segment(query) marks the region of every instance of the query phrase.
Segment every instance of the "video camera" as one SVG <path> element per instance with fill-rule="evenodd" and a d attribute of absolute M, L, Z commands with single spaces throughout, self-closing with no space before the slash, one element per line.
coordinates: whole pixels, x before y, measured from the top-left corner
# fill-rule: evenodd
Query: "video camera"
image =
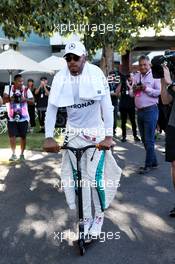
<path fill-rule="evenodd" d="M 140 82 L 134 85 L 133 86 L 133 90 L 134 92 L 138 90 L 141 90 L 139 91 L 143 90 L 142 86 L 143 88 L 143 84 Z"/>
<path fill-rule="evenodd" d="M 13 94 L 14 102 L 14 103 L 19 104 L 21 103 L 22 94 L 20 93 L 15 93 Z"/>
<path fill-rule="evenodd" d="M 169 69 L 171 76 L 175 77 L 175 51 L 171 50 L 167 50 L 166 52 L 165 50 L 165 55 L 159 55 L 154 57 L 151 61 L 152 66 L 152 70 L 153 78 L 158 79 L 162 78 L 164 77 L 164 73 L 162 65 L 165 64 Z"/>
<path fill-rule="evenodd" d="M 16 112 L 15 110 L 13 117 L 16 122 L 19 122 L 21 118 L 22 117 L 21 112 L 22 111 L 18 110 Z"/>
<path fill-rule="evenodd" d="M 14 102 L 16 105 L 16 106 L 13 117 L 16 122 L 19 122 L 22 116 L 21 113 L 21 105 L 22 93 L 20 92 L 14 92 L 13 97 L 14 98 Z"/>

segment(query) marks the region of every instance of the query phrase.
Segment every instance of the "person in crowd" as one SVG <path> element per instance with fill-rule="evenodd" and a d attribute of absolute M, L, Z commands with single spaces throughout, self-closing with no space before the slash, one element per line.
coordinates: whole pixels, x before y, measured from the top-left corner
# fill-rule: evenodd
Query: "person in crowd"
<path fill-rule="evenodd" d="M 137 120 L 140 133 L 142 141 L 144 145 L 146 153 L 145 163 L 143 167 L 140 167 L 139 172 L 140 174 L 144 174 L 150 172 L 150 170 L 154 169 L 158 167 L 158 163 L 155 151 L 155 131 L 157 123 L 158 117 L 158 100 L 160 93 L 160 79 L 154 79 L 152 73 L 149 57 L 142 54 L 139 59 L 139 68 L 140 72 L 136 73 L 134 76 L 134 85 L 130 91 L 130 95 L 133 95 L 135 100 L 135 105 L 137 109 Z"/>
<path fill-rule="evenodd" d="M 121 77 L 121 82 L 117 89 L 117 94 L 120 94 L 120 99 L 119 108 L 121 120 L 122 137 L 121 141 L 124 142 L 126 142 L 127 138 L 126 140 L 127 133 L 126 135 L 126 128 L 127 118 L 128 116 L 131 123 L 133 136 L 135 141 L 140 141 L 139 137 L 137 135 L 137 127 L 135 117 L 136 119 L 135 107 L 134 98 L 130 96 L 129 91 L 132 89 L 133 85 L 133 80 L 131 76 L 131 74 L 129 74 L 129 75 Z"/>
<path fill-rule="evenodd" d="M 45 115 L 48 103 L 48 99 L 50 90 L 50 87 L 48 85 L 48 81 L 46 77 L 41 77 L 40 81 L 40 85 L 39 87 L 35 89 L 36 107 L 38 112 L 38 116 L 40 127 L 40 131 L 38 132 L 44 133 L 44 127 L 45 119 Z"/>
<path fill-rule="evenodd" d="M 168 125 L 166 129 L 166 140 L 165 149 L 166 161 L 171 163 L 171 169 L 173 185 L 175 190 L 175 85 L 172 81 L 170 75 L 170 73 L 168 67 L 164 65 L 163 67 L 164 71 L 164 78 L 162 78 L 161 83 L 161 98 L 164 105 L 172 105 L 169 117 Z M 175 217 L 175 207 L 170 211 L 169 216 L 171 217 Z"/>
<path fill-rule="evenodd" d="M 115 71 L 110 71 L 109 74 L 108 78 L 108 82 L 110 90 L 111 99 L 113 107 L 114 107 L 113 114 L 114 118 L 113 131 L 113 136 L 115 137 L 117 136 L 116 131 L 117 125 L 118 109 L 118 94 L 116 92 L 117 87 L 119 82 L 119 78 L 118 80 L 119 75 L 117 75 Z"/>
<path fill-rule="evenodd" d="M 66 107 L 68 116 L 67 121 L 67 133 L 65 138 L 64 145 L 77 148 L 97 144 L 99 150 L 104 148 L 109 150 L 105 150 L 100 151 L 89 148 L 82 157 L 81 162 L 82 181 L 86 183 L 82 185 L 84 236 L 89 235 L 96 236 L 100 235 L 104 219 L 104 209 L 108 207 L 116 192 L 116 185 L 112 189 L 106 186 L 99 190 L 99 180 L 104 182 L 105 177 L 112 177 L 116 180 L 120 180 L 121 170 L 117 165 L 109 149 L 114 144 L 113 139 L 113 107 L 111 101 L 109 87 L 106 78 L 100 68 L 87 62 L 86 59 L 86 50 L 84 45 L 78 41 L 74 41 L 67 44 L 65 48 L 65 58 L 68 66 L 56 74 L 53 81 L 47 109 L 45 125 L 45 136 L 44 149 L 49 152 L 58 152 L 61 148 L 53 138 L 57 111 L 58 107 Z M 71 210 L 76 208 L 75 199 L 75 190 L 67 183 L 73 181 L 73 171 L 76 171 L 76 160 L 74 155 L 71 151 L 65 150 L 63 155 L 61 175 L 67 202 Z M 95 210 L 94 218 L 92 215 L 92 200 L 94 204 Z M 108 168 L 106 172 L 105 168 Z"/>
<path fill-rule="evenodd" d="M 0 106 L 2 106 L 3 102 L 3 100 L 1 96 L 0 97 Z"/>
<path fill-rule="evenodd" d="M 171 110 L 171 106 L 169 105 L 164 105 L 161 98 L 161 94 L 159 97 L 158 110 L 159 108 L 159 115 L 157 125 L 157 129 L 160 134 L 161 134 L 163 130 L 165 133 L 168 123 L 169 117 Z"/>
<path fill-rule="evenodd" d="M 26 145 L 26 136 L 28 127 L 29 117 L 28 108 L 27 104 L 33 104 L 34 102 L 32 92 L 23 85 L 23 79 L 21 75 L 17 74 L 14 78 L 14 84 L 11 86 L 6 86 L 4 91 L 3 100 L 7 105 L 8 119 L 8 132 L 12 154 L 9 160 L 10 161 L 16 161 L 17 157 L 15 152 L 16 148 L 16 137 L 20 137 L 20 145 L 21 151 L 19 159 L 21 161 L 25 161 L 24 152 Z"/>
<path fill-rule="evenodd" d="M 35 125 L 36 127 L 35 116 L 35 103 L 31 104 L 28 104 L 28 110 L 30 118 L 30 123 L 29 132 L 33 133 L 34 131 Z M 34 83 L 33 79 L 28 79 L 27 84 L 27 88 L 32 92 L 33 96 L 34 99 L 35 96 L 35 90 Z"/>

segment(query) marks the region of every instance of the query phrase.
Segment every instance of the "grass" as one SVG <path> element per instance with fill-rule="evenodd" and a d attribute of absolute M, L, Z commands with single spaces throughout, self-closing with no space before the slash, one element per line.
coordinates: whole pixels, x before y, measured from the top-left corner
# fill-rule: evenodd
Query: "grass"
<path fill-rule="evenodd" d="M 32 134 L 28 134 L 27 137 L 27 144 L 26 149 L 33 150 L 42 150 L 42 147 L 44 138 L 44 134 L 38 133 L 34 133 Z M 0 139 L 1 143 L 0 146 L 1 144 L 0 148 L 8 148 L 10 147 L 9 143 L 9 139 L 7 134 L 2 134 L 4 135 L 0 135 Z M 17 147 L 19 144 L 19 139 L 17 139 Z"/>
<path fill-rule="evenodd" d="M 27 150 L 42 151 L 43 149 L 43 144 L 45 136 L 44 133 L 38 133 L 38 132 L 40 129 L 39 123 L 37 118 L 36 122 L 36 126 L 34 130 L 34 133 L 28 133 L 27 136 L 27 143 L 26 148 Z M 10 148 L 8 133 L 6 132 L 5 134 L 1 134 L 0 137 L 0 149 L 3 148 Z M 59 132 L 59 129 L 57 129 L 56 137 L 55 138 L 58 143 L 63 140 L 63 137 L 60 136 L 58 132 Z M 19 139 L 18 137 L 16 143 L 17 148 L 20 146 Z"/>
<path fill-rule="evenodd" d="M 34 131 L 34 133 L 28 133 L 27 136 L 27 142 L 26 149 L 29 150 L 42 151 L 44 139 L 44 133 L 37 133 L 38 129 L 39 131 L 39 126 L 37 121 L 37 125 Z M 6 133 L 2 135 L 0 135 L 0 148 L 10 148 L 8 134 Z M 58 143 L 63 142 L 63 137 L 58 134 L 60 133 L 57 133 L 57 135 L 55 138 Z M 120 118 L 118 118 L 117 123 L 117 127 L 121 127 L 121 122 Z M 131 126 L 129 121 L 128 119 L 127 127 L 130 128 L 131 128 Z M 17 137 L 17 148 L 19 145 L 19 140 Z"/>
<path fill-rule="evenodd" d="M 44 137 L 45 139 L 44 133 L 37 133 L 37 131 L 31 134 L 32 133 L 29 133 L 27 135 L 27 142 L 26 149 L 29 150 L 42 151 L 43 147 Z M 9 140 L 7 132 L 6 134 L 0 135 L 0 148 L 10 148 Z M 59 142 L 62 140 L 62 137 L 58 135 L 58 136 L 55 137 L 56 141 Z M 19 140 L 17 137 L 17 148 L 19 145 Z"/>
<path fill-rule="evenodd" d="M 39 127 L 37 123 L 36 129 L 35 127 L 34 133 L 28 133 L 27 136 L 27 141 L 26 150 L 39 151 L 43 151 L 43 145 L 45 136 L 44 133 L 38 133 Z M 0 149 L 8 149 L 10 150 L 9 138 L 7 133 L 0 135 Z M 5 157 L 8 155 L 1 155 L 0 160 L 0 165 L 11 165 L 11 162 L 8 161 L 8 158 Z M 60 131 L 58 128 L 57 131 L 55 138 L 57 142 L 61 145 L 62 145 L 64 138 L 63 140 L 63 135 L 60 135 Z M 17 138 L 16 145 L 16 149 L 18 150 L 20 149 L 19 138 Z M 120 121 L 119 119 L 117 123 L 117 127 L 120 127 Z M 127 127 L 130 128 L 130 126 L 131 125 L 127 124 Z"/>

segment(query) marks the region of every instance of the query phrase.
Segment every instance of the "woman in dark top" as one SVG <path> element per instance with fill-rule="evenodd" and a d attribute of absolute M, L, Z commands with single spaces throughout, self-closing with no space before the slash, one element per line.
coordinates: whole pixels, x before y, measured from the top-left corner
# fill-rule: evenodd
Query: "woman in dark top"
<path fill-rule="evenodd" d="M 28 104 L 28 110 L 30 118 L 30 130 L 29 130 L 32 134 L 35 126 L 36 126 L 35 117 L 35 103 L 31 104 Z M 30 89 L 34 97 L 35 97 L 35 90 L 34 83 L 33 79 L 28 79 L 27 84 L 27 89 Z"/>

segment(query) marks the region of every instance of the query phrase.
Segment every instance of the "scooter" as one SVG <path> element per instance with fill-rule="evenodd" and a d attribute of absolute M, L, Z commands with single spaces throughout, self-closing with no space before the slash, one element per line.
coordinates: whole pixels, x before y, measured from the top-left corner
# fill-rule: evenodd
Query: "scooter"
<path fill-rule="evenodd" d="M 79 235 L 78 244 L 81 257 L 82 256 L 84 255 L 86 250 L 86 246 L 92 242 L 92 238 L 88 235 L 88 237 L 85 237 L 84 234 L 84 227 L 83 210 L 82 191 L 81 182 L 82 184 L 81 165 L 82 164 L 80 164 L 82 156 L 87 149 L 91 148 L 95 148 L 94 152 L 95 154 L 95 151 L 98 147 L 98 145 L 89 145 L 81 148 L 77 148 L 66 146 L 68 145 L 64 145 L 60 148 L 62 149 L 66 149 L 72 151 L 76 158 L 77 166 L 77 191 L 78 203 L 79 221 Z M 90 159 L 93 159 L 93 155 L 92 158 Z"/>

